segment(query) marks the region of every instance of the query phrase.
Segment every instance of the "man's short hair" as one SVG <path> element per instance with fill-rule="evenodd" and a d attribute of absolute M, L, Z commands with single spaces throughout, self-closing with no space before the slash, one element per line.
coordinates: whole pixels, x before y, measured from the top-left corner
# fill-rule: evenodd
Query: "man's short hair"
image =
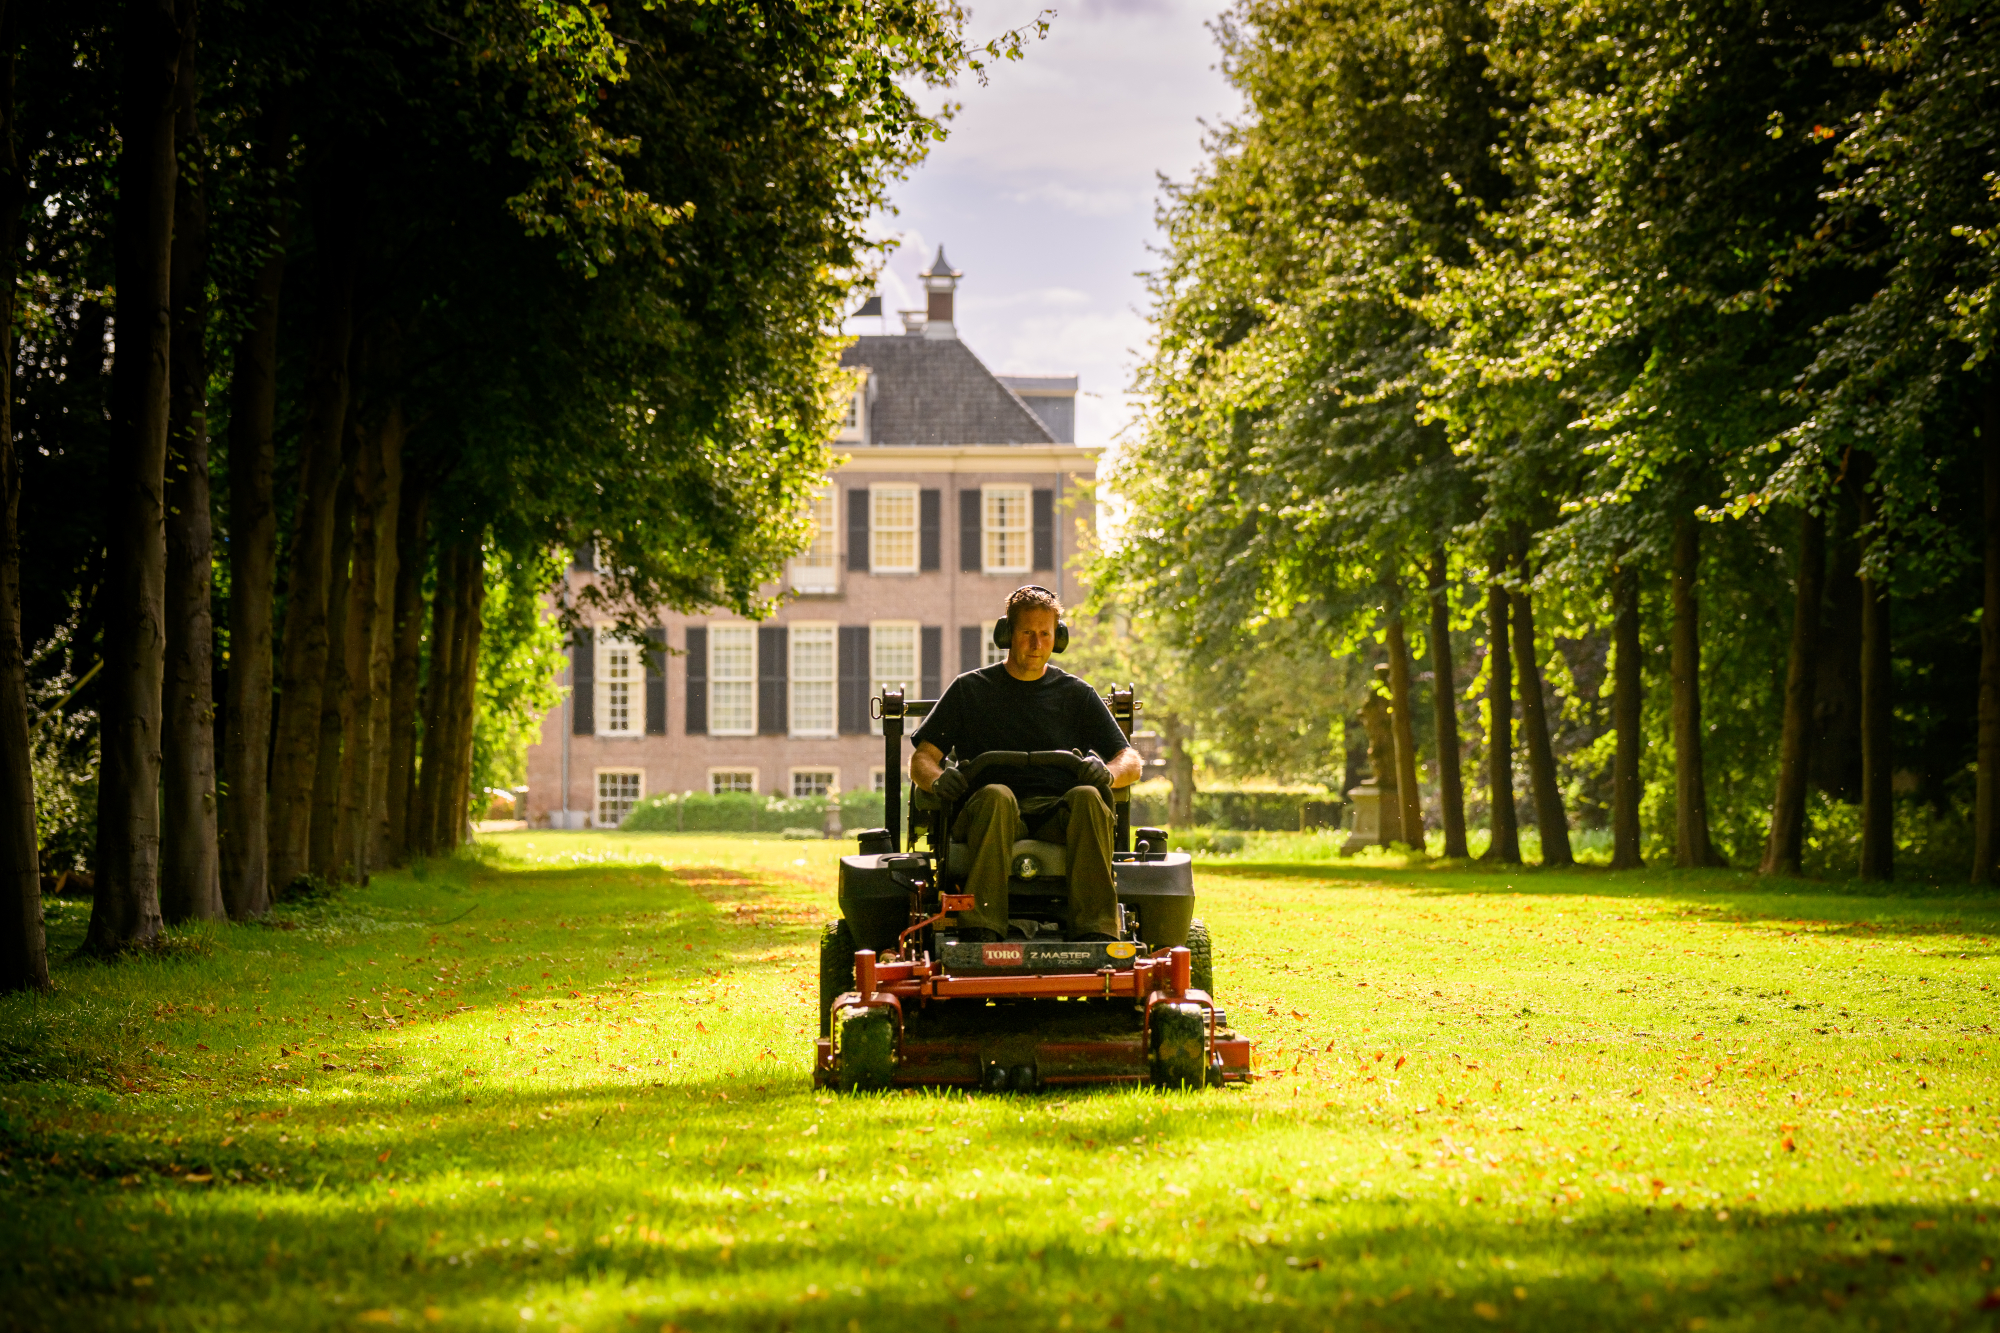
<path fill-rule="evenodd" d="M 1060 622 L 1064 614 L 1064 609 L 1059 599 L 1054 593 L 1038 586 L 1029 586 L 1018 589 L 1010 595 L 1007 603 L 1006 614 L 1010 630 L 1018 624 L 1018 611 L 1025 609 L 1044 609 L 1052 611 Z"/>

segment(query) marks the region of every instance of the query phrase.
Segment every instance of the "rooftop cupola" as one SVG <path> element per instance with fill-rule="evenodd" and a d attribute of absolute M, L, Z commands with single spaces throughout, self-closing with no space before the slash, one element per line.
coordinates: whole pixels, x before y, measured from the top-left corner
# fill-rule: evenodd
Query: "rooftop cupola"
<path fill-rule="evenodd" d="M 954 293 L 961 271 L 950 268 L 941 244 L 931 268 L 920 275 L 928 296 L 926 318 L 922 330 L 923 336 L 930 338 L 957 338 L 954 320 Z"/>

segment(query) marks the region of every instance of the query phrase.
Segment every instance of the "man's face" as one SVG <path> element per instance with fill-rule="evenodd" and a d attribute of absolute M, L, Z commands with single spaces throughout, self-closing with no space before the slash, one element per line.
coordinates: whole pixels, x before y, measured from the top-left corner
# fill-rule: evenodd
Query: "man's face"
<path fill-rule="evenodd" d="M 1032 607 L 1019 610 L 1014 617 L 1008 664 L 1013 673 L 1033 678 L 1043 672 L 1053 651 L 1057 618 L 1053 609 Z"/>

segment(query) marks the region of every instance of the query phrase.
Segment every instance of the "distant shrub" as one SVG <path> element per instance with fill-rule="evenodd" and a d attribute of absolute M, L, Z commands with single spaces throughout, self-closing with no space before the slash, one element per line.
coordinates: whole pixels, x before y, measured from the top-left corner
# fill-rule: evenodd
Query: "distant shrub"
<path fill-rule="evenodd" d="M 1196 791 L 1192 825 L 1242 831 L 1299 832 L 1303 828 L 1336 827 L 1342 802 L 1336 796 L 1320 789 L 1267 790 L 1220 788 Z M 1148 789 L 1134 794 L 1130 818 L 1134 826 L 1168 826 L 1168 792 L 1149 783 Z"/>
<path fill-rule="evenodd" d="M 1223 855 L 1232 854 L 1242 850 L 1246 842 L 1244 834 L 1197 827 L 1175 833 L 1170 839 L 1170 849 L 1193 853 L 1202 853 Z"/>
<path fill-rule="evenodd" d="M 747 832 L 789 836 L 788 829 L 815 838 L 822 836 L 828 805 L 836 798 L 820 797 L 789 798 L 741 793 L 669 793 L 646 798 L 637 803 L 620 826 L 620 832 Z M 841 823 L 846 830 L 880 825 L 884 812 L 884 799 L 881 793 L 853 792 L 838 796 Z"/>

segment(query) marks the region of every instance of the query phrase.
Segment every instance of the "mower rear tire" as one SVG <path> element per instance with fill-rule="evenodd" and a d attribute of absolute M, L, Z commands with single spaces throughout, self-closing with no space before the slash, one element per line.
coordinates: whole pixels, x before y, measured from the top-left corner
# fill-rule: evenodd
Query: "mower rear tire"
<path fill-rule="evenodd" d="M 1156 1005 L 1151 1013 L 1149 1062 L 1152 1082 L 1158 1088 L 1199 1088 L 1205 1085 L 1207 1075 L 1206 1044 L 1207 1011 L 1199 1004 L 1171 1002 Z"/>
<path fill-rule="evenodd" d="M 855 989 L 854 956 L 857 948 L 850 928 L 844 918 L 826 924 L 823 928 L 820 945 L 819 983 L 820 1037 L 831 1036 L 831 1006 L 839 996 Z"/>
<path fill-rule="evenodd" d="M 848 1008 L 841 1010 L 835 1060 L 835 1085 L 843 1091 L 869 1091 L 887 1089 L 892 1085 L 895 1066 L 895 1025 L 893 1015 L 885 1008 Z"/>
<path fill-rule="evenodd" d="M 1187 946 L 1191 952 L 1190 986 L 1209 994 L 1213 999 L 1213 948 L 1210 933 L 1204 921 L 1196 917 L 1190 924 L 1187 939 Z"/>

